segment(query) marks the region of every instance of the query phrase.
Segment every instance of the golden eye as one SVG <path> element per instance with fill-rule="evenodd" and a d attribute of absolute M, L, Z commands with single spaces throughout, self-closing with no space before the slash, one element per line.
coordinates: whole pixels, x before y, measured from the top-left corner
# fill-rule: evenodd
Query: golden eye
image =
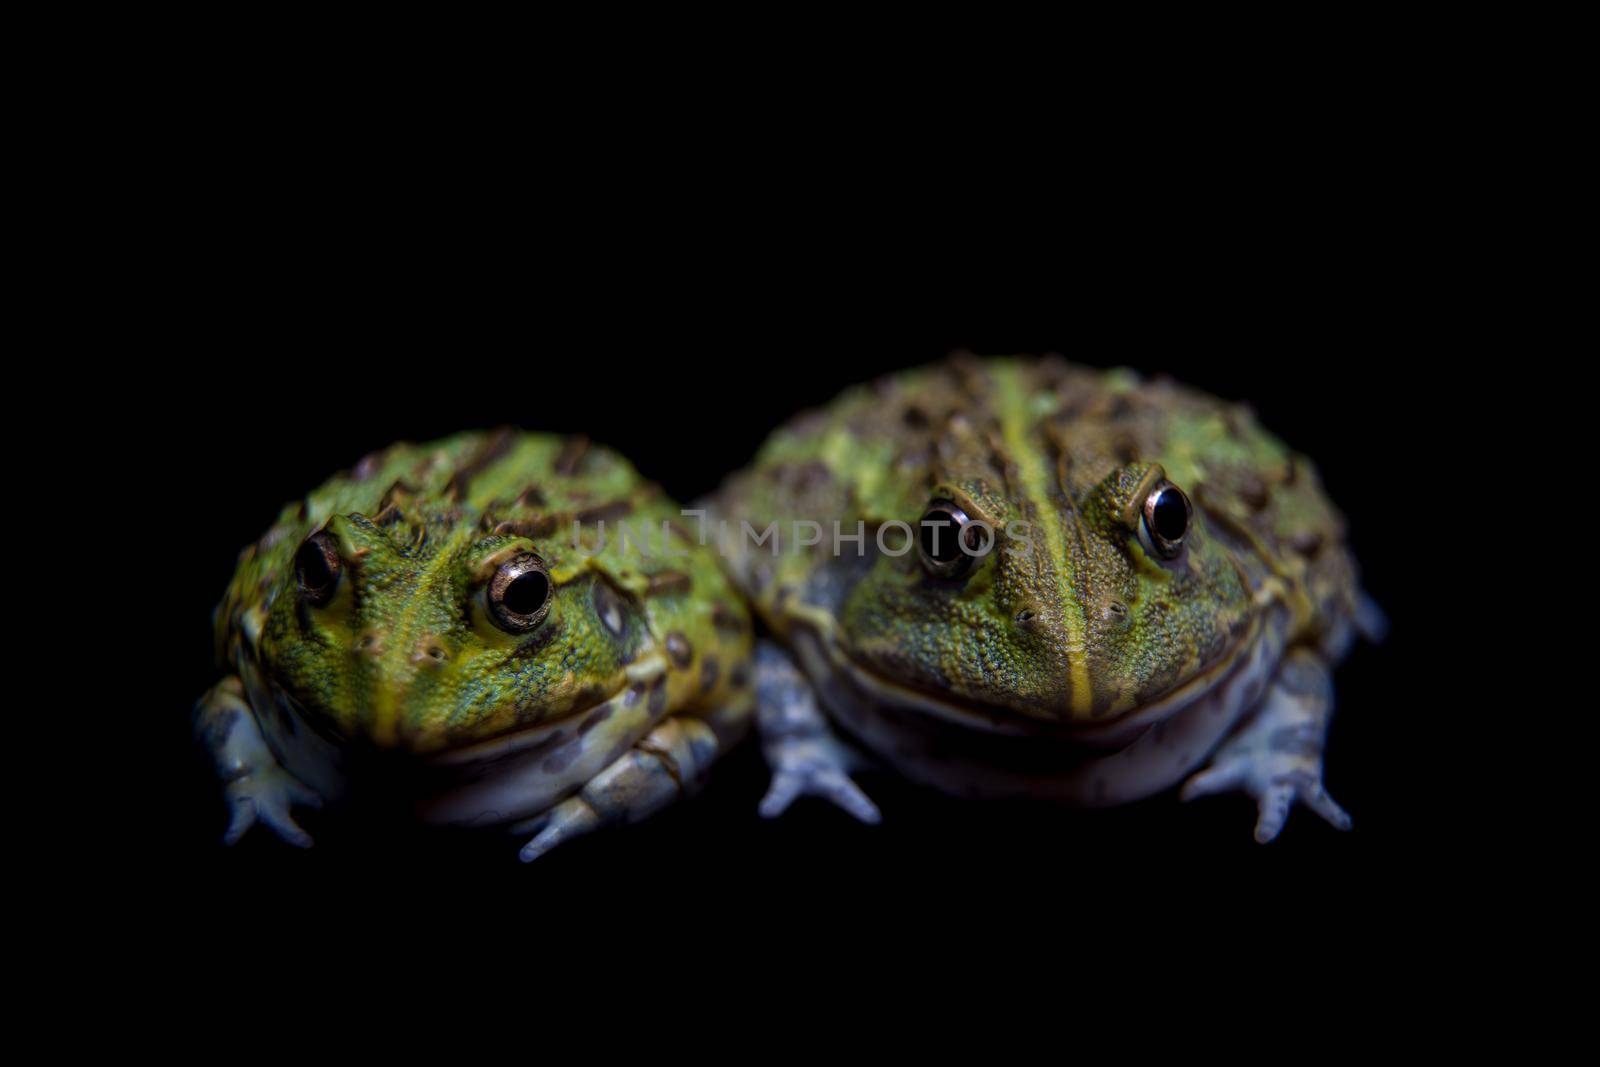
<path fill-rule="evenodd" d="M 1171 482 L 1163 481 L 1156 484 L 1145 499 L 1143 510 L 1143 525 L 1147 542 L 1157 555 L 1166 559 L 1174 558 L 1181 550 L 1192 521 L 1192 508 L 1186 494 Z"/>
<path fill-rule="evenodd" d="M 970 519 L 960 507 L 950 501 L 934 500 L 918 523 L 918 547 L 922 563 L 929 573 L 937 577 L 953 578 L 963 576 L 992 543 L 992 535 L 986 542 L 982 536 L 987 528 Z"/>
<path fill-rule="evenodd" d="M 552 598 L 553 588 L 545 563 L 535 555 L 523 553 L 502 564 L 491 579 L 486 591 L 486 598 L 491 616 L 498 627 L 512 634 L 526 633 L 537 626 L 547 614 Z"/>
<path fill-rule="evenodd" d="M 325 531 L 318 531 L 307 538 L 296 552 L 295 568 L 298 585 L 304 598 L 314 606 L 324 605 L 332 598 L 340 577 L 342 566 L 335 539 Z"/>

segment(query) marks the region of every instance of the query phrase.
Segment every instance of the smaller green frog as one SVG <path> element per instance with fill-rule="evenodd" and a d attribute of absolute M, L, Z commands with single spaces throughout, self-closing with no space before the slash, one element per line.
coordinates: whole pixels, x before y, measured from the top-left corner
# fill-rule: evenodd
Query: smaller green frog
<path fill-rule="evenodd" d="M 214 759 L 232 817 L 224 839 L 233 843 L 258 823 L 293 845 L 312 844 L 292 813 L 375 783 L 398 789 L 425 820 L 449 824 L 505 825 L 528 838 L 520 857 L 530 861 L 579 833 L 642 819 L 698 786 L 714 760 L 738 740 L 752 719 L 751 630 L 746 608 L 709 551 L 683 528 L 678 507 L 619 455 L 585 440 L 500 430 L 390 448 L 368 457 L 284 510 L 272 528 L 244 553 L 215 619 L 218 659 L 227 676 L 196 705 L 196 731 Z"/>

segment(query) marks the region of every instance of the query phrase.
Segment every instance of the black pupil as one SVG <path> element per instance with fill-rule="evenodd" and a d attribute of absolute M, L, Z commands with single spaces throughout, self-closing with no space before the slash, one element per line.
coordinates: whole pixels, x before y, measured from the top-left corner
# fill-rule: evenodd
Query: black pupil
<path fill-rule="evenodd" d="M 309 589 L 320 589 L 325 587 L 333 580 L 333 575 L 321 547 L 316 542 L 307 542 L 299 549 L 297 562 L 302 583 Z"/>
<path fill-rule="evenodd" d="M 926 557 L 936 563 L 945 564 L 953 562 L 962 554 L 958 539 L 960 527 L 956 519 L 949 512 L 941 510 L 931 510 L 924 515 L 920 529 L 921 546 Z"/>
<path fill-rule="evenodd" d="M 1172 489 L 1164 489 L 1159 493 L 1151 511 L 1152 528 L 1159 537 L 1169 542 L 1176 542 L 1182 539 L 1186 532 L 1188 520 L 1188 510 L 1179 491 Z"/>
<path fill-rule="evenodd" d="M 518 615 L 533 615 L 543 606 L 549 590 L 549 584 L 545 575 L 537 571 L 528 571 L 514 579 L 506 586 L 502 598 L 502 603 L 507 610 Z"/>

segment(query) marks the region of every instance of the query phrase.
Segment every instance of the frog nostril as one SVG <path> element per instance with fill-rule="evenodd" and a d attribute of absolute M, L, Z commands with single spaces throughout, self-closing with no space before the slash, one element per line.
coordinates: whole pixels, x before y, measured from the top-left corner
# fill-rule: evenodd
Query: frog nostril
<path fill-rule="evenodd" d="M 361 634 L 357 639 L 354 645 L 355 651 L 361 654 L 374 656 L 382 654 L 382 643 L 376 633 L 369 631 Z"/>
<path fill-rule="evenodd" d="M 436 638 L 429 637 L 422 640 L 417 646 L 411 658 L 413 662 L 426 666 L 442 664 L 449 659 L 449 653 L 443 643 Z"/>

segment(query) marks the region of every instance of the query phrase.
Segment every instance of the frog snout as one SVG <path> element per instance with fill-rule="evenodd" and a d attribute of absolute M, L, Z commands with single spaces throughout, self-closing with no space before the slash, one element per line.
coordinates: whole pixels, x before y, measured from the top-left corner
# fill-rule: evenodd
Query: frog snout
<path fill-rule="evenodd" d="M 379 627 L 361 635 L 354 648 L 363 666 L 366 680 L 363 690 L 366 733 L 380 748 L 398 747 L 418 751 L 437 742 L 442 703 L 450 700 L 449 680 L 443 668 L 454 665 L 459 656 L 439 631 L 428 629 L 408 633 Z"/>
<path fill-rule="evenodd" d="M 450 661 L 451 655 L 448 645 L 438 635 L 426 634 L 416 641 L 407 657 L 410 664 L 419 667 L 436 667 Z M 354 650 L 357 654 L 375 659 L 381 659 L 391 646 L 382 633 L 372 630 L 361 633 L 354 643 Z"/>

